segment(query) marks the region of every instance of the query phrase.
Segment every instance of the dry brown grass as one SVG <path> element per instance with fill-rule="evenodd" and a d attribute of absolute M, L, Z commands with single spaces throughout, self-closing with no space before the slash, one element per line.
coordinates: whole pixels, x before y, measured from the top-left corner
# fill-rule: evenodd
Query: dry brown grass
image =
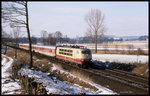
<path fill-rule="evenodd" d="M 132 72 L 138 74 L 149 75 L 149 71 L 146 70 L 149 70 L 149 63 L 148 62 L 145 64 L 137 64 L 137 67 L 132 70 Z"/>
<path fill-rule="evenodd" d="M 137 51 L 132 51 L 118 50 L 97 50 L 97 53 L 95 53 L 95 50 L 91 50 L 92 52 L 92 54 L 120 54 L 133 55 L 137 55 Z M 148 55 L 148 51 L 143 51 L 138 55 Z"/>

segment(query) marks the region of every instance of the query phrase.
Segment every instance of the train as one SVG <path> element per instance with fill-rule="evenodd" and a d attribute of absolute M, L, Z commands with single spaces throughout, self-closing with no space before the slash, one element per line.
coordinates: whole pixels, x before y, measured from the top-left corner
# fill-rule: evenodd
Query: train
<path fill-rule="evenodd" d="M 71 46 L 67 45 L 51 46 L 44 46 L 36 45 L 32 45 L 32 51 L 35 52 L 46 55 L 52 57 L 56 58 L 56 59 L 71 63 L 72 64 L 78 65 L 79 67 L 86 68 L 90 66 L 91 66 L 92 62 L 92 55 L 91 50 L 84 47 L 85 46 L 70 45 Z M 19 44 L 19 46 L 18 47 L 22 49 L 29 50 L 29 44 Z"/>

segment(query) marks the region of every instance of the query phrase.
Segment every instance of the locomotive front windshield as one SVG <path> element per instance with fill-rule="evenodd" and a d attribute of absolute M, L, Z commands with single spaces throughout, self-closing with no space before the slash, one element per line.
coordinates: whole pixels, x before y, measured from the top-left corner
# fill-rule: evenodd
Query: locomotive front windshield
<path fill-rule="evenodd" d="M 91 54 L 91 51 L 89 50 L 86 50 L 82 51 L 82 54 Z"/>

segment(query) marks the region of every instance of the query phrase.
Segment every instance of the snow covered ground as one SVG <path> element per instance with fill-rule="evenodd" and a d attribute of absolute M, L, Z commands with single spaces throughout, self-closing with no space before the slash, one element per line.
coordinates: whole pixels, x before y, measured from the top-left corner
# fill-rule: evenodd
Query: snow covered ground
<path fill-rule="evenodd" d="M 126 63 L 141 62 L 141 63 L 150 62 L 148 61 L 149 59 L 148 60 L 149 56 L 145 56 L 141 55 L 137 56 L 138 55 L 126 55 L 112 54 L 92 54 L 92 59 L 95 60 L 101 61 L 104 62 L 108 61 L 111 62 L 115 62 Z"/>
<path fill-rule="evenodd" d="M 1 56 L 3 57 L 1 63 L 2 65 L 1 66 L 2 72 L 1 70 L 2 74 L 2 78 L 1 81 L 2 87 L 1 85 L 2 89 L 2 93 L 3 95 L 14 94 L 21 94 L 22 90 L 21 92 L 21 87 L 19 83 L 21 83 L 17 80 L 14 81 L 14 80 L 10 78 L 11 74 L 8 72 L 10 69 L 12 65 L 13 61 L 13 59 L 4 55 Z"/>
<path fill-rule="evenodd" d="M 88 95 L 93 94 L 117 94 L 112 91 L 108 89 L 96 84 L 92 82 L 87 82 L 90 83 L 94 86 L 96 86 L 97 89 L 98 87 L 98 91 L 93 91 L 87 88 L 82 87 L 84 86 L 78 86 L 80 85 L 70 83 L 66 81 L 61 81 L 54 76 L 47 76 L 51 73 L 45 73 L 40 71 L 34 70 L 29 69 L 28 66 L 23 67 L 25 68 L 21 68 L 21 70 L 17 73 L 23 75 L 28 75 L 28 77 L 33 77 L 35 81 L 41 83 L 46 87 L 47 93 L 48 94 L 58 94 L 62 95 L 67 94 L 90 94 Z M 53 70 L 57 70 L 57 67 L 53 64 L 52 70 L 55 71 Z M 68 71 L 63 70 L 59 70 L 61 73 L 66 72 Z M 68 73 L 69 74 L 73 76 L 72 74 Z M 50 61 L 49 64 L 51 64 Z M 75 78 L 77 77 L 75 76 L 74 76 Z"/>

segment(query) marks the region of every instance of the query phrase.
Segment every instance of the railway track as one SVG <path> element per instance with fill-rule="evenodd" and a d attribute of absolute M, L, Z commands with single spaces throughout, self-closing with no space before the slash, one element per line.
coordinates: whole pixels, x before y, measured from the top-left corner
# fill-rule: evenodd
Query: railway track
<path fill-rule="evenodd" d="M 109 76 L 113 75 L 112 76 L 112 77 L 121 78 L 125 80 L 126 81 L 137 84 L 140 86 L 143 86 L 144 88 L 148 88 L 148 82 L 149 84 L 148 77 L 146 76 L 144 76 L 136 74 L 129 72 L 124 71 L 115 69 L 104 69 L 101 68 L 97 69 L 92 69 L 93 71 L 105 74 Z"/>
<path fill-rule="evenodd" d="M 128 83 L 128 85 L 132 86 L 133 85 L 138 87 L 136 88 L 141 88 L 143 90 L 148 90 L 148 79 L 140 78 L 135 76 L 127 75 L 129 74 L 118 73 L 118 71 L 106 70 L 108 69 L 104 70 L 100 70 L 90 69 L 91 71 L 104 75 L 108 77 L 115 78 L 113 79 L 120 80 L 122 82 Z M 142 80 L 144 81 L 141 81 Z"/>
<path fill-rule="evenodd" d="M 81 74 L 87 77 L 87 78 L 91 78 L 92 81 L 103 86 L 108 88 L 118 93 L 119 94 L 148 94 L 148 87 L 149 89 L 148 82 L 148 78 L 146 77 L 141 76 L 132 74 L 131 73 L 118 70 L 112 70 L 108 69 L 100 70 L 92 68 L 86 69 L 80 68 L 76 66 L 73 66 L 67 62 L 62 61 L 51 57 L 40 54 L 41 55 L 47 57 L 48 60 L 50 60 L 50 62 L 60 64 L 65 67 L 65 69 L 72 71 L 73 70 L 80 73 Z M 39 53 L 38 53 L 34 55 L 39 55 Z"/>

